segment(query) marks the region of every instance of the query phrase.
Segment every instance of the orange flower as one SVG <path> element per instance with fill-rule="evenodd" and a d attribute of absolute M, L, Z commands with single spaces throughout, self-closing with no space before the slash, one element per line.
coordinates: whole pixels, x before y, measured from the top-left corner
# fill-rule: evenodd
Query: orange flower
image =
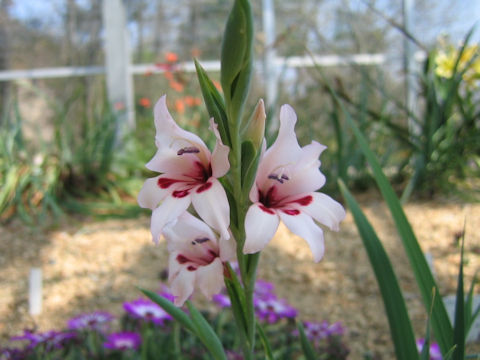
<path fill-rule="evenodd" d="M 144 98 L 140 98 L 139 103 L 139 105 L 145 108 L 149 108 L 151 107 L 151 103 L 150 99 L 143 97 Z"/>
<path fill-rule="evenodd" d="M 165 55 L 165 57 L 166 61 L 172 63 L 172 62 L 176 62 L 178 61 L 178 57 L 176 53 L 172 52 L 167 52 Z"/>
<path fill-rule="evenodd" d="M 174 76 L 172 72 L 167 70 L 164 73 L 165 78 L 170 81 L 173 81 L 174 80 Z"/>
<path fill-rule="evenodd" d="M 212 80 L 212 81 L 214 85 L 217 89 L 217 90 L 222 91 L 222 89 L 221 85 L 218 81 Z"/>
<path fill-rule="evenodd" d="M 115 103 L 114 104 L 114 109 L 118 111 L 124 110 L 125 108 L 125 104 L 123 102 L 119 101 Z"/>
<path fill-rule="evenodd" d="M 182 92 L 184 90 L 184 86 L 180 82 L 174 81 L 170 81 L 170 87 L 174 90 L 178 92 Z"/>
<path fill-rule="evenodd" d="M 193 106 L 197 106 L 201 104 L 201 99 L 196 97 L 189 96 L 185 96 L 184 101 L 186 105 L 191 107 Z"/>
<path fill-rule="evenodd" d="M 175 102 L 175 107 L 176 111 L 180 114 L 183 114 L 185 111 L 185 104 L 182 99 L 177 99 Z"/>

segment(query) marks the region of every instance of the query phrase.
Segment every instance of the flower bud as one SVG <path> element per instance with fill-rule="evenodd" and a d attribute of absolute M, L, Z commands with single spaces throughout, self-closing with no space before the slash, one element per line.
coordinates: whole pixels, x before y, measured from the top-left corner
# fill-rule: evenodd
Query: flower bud
<path fill-rule="evenodd" d="M 248 0 L 235 0 L 227 22 L 223 39 L 221 55 L 221 83 L 224 94 L 230 125 L 238 128 L 238 126 L 245 101 L 248 93 L 252 70 L 252 56 L 253 30 L 252 11 Z"/>
<path fill-rule="evenodd" d="M 260 148 L 263 141 L 265 128 L 266 115 L 264 103 L 263 99 L 260 99 L 257 104 L 246 128 L 244 133 L 243 140 L 247 140 L 251 141 L 257 151 Z"/>

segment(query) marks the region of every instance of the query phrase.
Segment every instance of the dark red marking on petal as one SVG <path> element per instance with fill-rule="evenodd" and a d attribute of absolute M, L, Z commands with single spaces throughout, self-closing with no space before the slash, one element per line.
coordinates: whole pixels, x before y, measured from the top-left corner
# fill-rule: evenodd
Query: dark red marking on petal
<path fill-rule="evenodd" d="M 269 214 L 274 215 L 275 213 L 276 212 L 272 210 L 261 204 L 260 203 L 259 207 L 261 210 Z"/>
<path fill-rule="evenodd" d="M 308 195 L 304 197 L 293 201 L 293 202 L 298 204 L 302 206 L 306 206 L 312 203 L 313 199 L 314 198 L 310 195 Z"/>
<path fill-rule="evenodd" d="M 187 269 L 189 271 L 193 271 L 197 270 L 197 267 L 196 267 L 192 265 L 188 266 Z"/>
<path fill-rule="evenodd" d="M 175 190 L 177 191 L 173 191 L 172 196 L 178 198 L 182 198 L 187 196 L 188 194 L 189 196 L 189 190 Z"/>
<path fill-rule="evenodd" d="M 191 261 L 188 258 L 181 254 L 179 254 L 178 256 L 177 254 L 176 260 L 177 260 L 179 264 L 186 264 L 184 263 Z"/>
<path fill-rule="evenodd" d="M 157 184 L 160 188 L 165 189 L 169 187 L 173 184 L 177 182 L 179 182 L 179 180 L 168 178 L 159 178 L 157 182 Z"/>
<path fill-rule="evenodd" d="M 211 188 L 213 184 L 211 183 L 213 182 L 207 182 L 203 184 L 196 189 L 196 192 L 199 193 L 203 192 Z"/>
<path fill-rule="evenodd" d="M 295 216 L 295 215 L 299 215 L 300 213 L 300 211 L 295 209 L 282 209 L 282 210 L 285 214 Z"/>

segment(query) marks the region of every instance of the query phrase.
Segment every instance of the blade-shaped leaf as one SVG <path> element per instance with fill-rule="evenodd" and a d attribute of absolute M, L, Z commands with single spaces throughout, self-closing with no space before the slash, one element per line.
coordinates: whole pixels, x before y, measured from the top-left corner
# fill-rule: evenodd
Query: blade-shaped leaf
<path fill-rule="evenodd" d="M 209 351 L 213 358 L 217 360 L 227 360 L 222 344 L 219 338 L 205 318 L 203 316 L 190 301 L 187 301 L 187 306 L 190 312 L 192 321 L 195 329 L 195 333 Z"/>
<path fill-rule="evenodd" d="M 195 329 L 194 324 L 187 314 L 185 314 L 182 310 L 175 306 L 172 302 L 160 295 L 151 291 L 145 289 L 139 288 L 143 293 L 154 302 L 160 306 L 176 320 L 180 323 L 186 328 L 194 333 L 195 333 Z"/>
<path fill-rule="evenodd" d="M 301 322 L 298 322 L 297 327 L 298 327 L 301 343 L 302 349 L 306 360 L 313 360 L 317 359 L 317 357 L 313 348 L 310 342 L 306 336 L 305 333 L 303 325 Z"/>
<path fill-rule="evenodd" d="M 384 249 L 373 228 L 365 216 L 354 198 L 348 190 L 343 182 L 339 181 L 340 189 L 351 211 L 372 266 L 381 292 L 390 327 L 391 336 L 394 343 L 396 356 L 396 360 L 409 360 L 418 359 L 418 354 L 415 341 L 415 337 L 411 325 L 404 299 L 390 261 Z"/>
<path fill-rule="evenodd" d="M 265 359 L 270 360 L 274 360 L 274 359 L 271 347 L 267 337 L 266 336 L 261 325 L 257 322 L 256 321 L 258 333 L 264 349 L 265 355 Z"/>
<path fill-rule="evenodd" d="M 367 141 L 345 108 L 341 100 L 337 98 L 345 116 L 347 123 L 353 131 L 359 145 L 367 159 L 373 172 L 374 178 L 389 208 L 409 260 L 422 296 L 425 308 L 429 310 L 432 304 L 431 292 L 435 287 L 435 293 L 440 294 L 436 283 L 422 251 L 411 227 L 403 210 L 400 202 L 374 154 L 370 149 Z M 440 296 L 436 296 L 433 301 L 432 326 L 442 353 L 446 353 L 453 347 L 453 329 L 443 302 Z"/>

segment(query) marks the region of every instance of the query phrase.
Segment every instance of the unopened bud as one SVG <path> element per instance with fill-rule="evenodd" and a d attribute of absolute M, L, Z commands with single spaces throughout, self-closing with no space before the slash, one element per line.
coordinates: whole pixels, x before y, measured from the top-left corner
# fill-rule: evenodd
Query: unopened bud
<path fill-rule="evenodd" d="M 244 135 L 244 140 L 250 140 L 256 149 L 260 148 L 263 141 L 264 136 L 266 116 L 265 107 L 263 99 L 260 99 L 257 104 L 253 112 L 246 129 Z"/>

